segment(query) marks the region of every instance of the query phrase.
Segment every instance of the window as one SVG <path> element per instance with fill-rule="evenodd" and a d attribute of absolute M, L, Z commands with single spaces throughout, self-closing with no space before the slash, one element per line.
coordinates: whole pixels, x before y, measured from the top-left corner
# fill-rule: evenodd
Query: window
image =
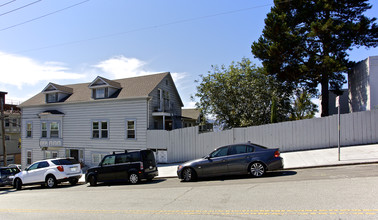
<path fill-rule="evenodd" d="M 126 163 L 130 161 L 127 161 L 127 155 L 125 154 L 119 154 L 121 155 L 116 155 L 116 159 L 115 163 L 118 164 Z"/>
<path fill-rule="evenodd" d="M 102 158 L 106 156 L 107 154 L 102 153 L 104 154 L 99 153 L 95 153 L 93 154 L 92 155 L 92 163 L 96 165 L 97 165 L 101 162 Z"/>
<path fill-rule="evenodd" d="M 33 164 L 27 168 L 29 171 L 32 170 L 37 169 L 39 165 L 39 163 L 35 163 Z"/>
<path fill-rule="evenodd" d="M 108 126 L 108 122 L 106 121 L 93 121 L 92 124 L 92 138 L 108 138 L 108 133 L 109 131 Z"/>
<path fill-rule="evenodd" d="M 240 154 L 246 153 L 246 146 L 244 145 L 240 145 L 236 146 L 231 146 L 229 151 L 229 155 Z"/>
<path fill-rule="evenodd" d="M 223 147 L 221 148 L 220 148 L 212 153 L 211 153 L 210 157 L 219 157 L 226 156 L 228 151 L 228 147 Z"/>
<path fill-rule="evenodd" d="M 42 168 L 49 167 L 49 163 L 45 161 L 41 162 L 39 162 L 38 169 Z"/>
<path fill-rule="evenodd" d="M 13 127 L 17 127 L 17 119 L 15 118 L 13 119 L 12 120 L 12 125 Z"/>
<path fill-rule="evenodd" d="M 46 95 L 46 101 L 47 103 L 51 103 L 58 102 L 58 93 L 49 93 L 47 94 Z"/>
<path fill-rule="evenodd" d="M 59 157 L 58 156 L 58 152 L 56 151 L 45 151 L 45 159 L 51 159 Z"/>
<path fill-rule="evenodd" d="M 50 125 L 50 138 L 59 138 L 59 127 L 58 122 L 51 122 Z"/>
<path fill-rule="evenodd" d="M 127 139 L 136 139 L 135 128 L 135 120 L 127 120 Z"/>
<path fill-rule="evenodd" d="M 60 123 L 55 121 L 56 122 L 42 122 L 41 125 L 41 137 L 44 138 L 59 138 L 60 136 L 60 131 L 59 133 L 60 127 Z"/>
<path fill-rule="evenodd" d="M 9 127 L 10 126 L 10 122 L 8 118 L 6 118 L 5 121 L 5 127 Z"/>
<path fill-rule="evenodd" d="M 27 123 L 26 126 L 26 136 L 27 138 L 31 138 L 32 136 L 32 123 Z"/>
<path fill-rule="evenodd" d="M 46 122 L 42 122 L 41 126 L 42 128 L 41 127 L 42 133 L 42 138 L 47 138 L 47 123 Z"/>
<path fill-rule="evenodd" d="M 100 99 L 107 98 L 108 96 L 108 88 L 99 88 L 91 90 L 93 91 L 92 95 L 94 99 Z"/>
<path fill-rule="evenodd" d="M 27 151 L 27 165 L 30 165 L 32 162 L 32 151 Z"/>
<path fill-rule="evenodd" d="M 5 135 L 5 139 L 6 141 L 10 141 L 10 139 L 11 139 L 9 135 Z"/>
<path fill-rule="evenodd" d="M 115 163 L 115 155 L 110 155 L 112 156 L 106 156 L 103 161 L 102 165 L 114 165 Z"/>

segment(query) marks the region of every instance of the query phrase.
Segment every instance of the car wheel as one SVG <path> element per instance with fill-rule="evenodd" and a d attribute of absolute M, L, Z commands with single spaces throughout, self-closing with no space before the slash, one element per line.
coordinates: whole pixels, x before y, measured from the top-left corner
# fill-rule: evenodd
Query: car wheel
<path fill-rule="evenodd" d="M 18 177 L 15 181 L 14 186 L 16 189 L 17 190 L 21 190 L 22 186 L 22 182 Z"/>
<path fill-rule="evenodd" d="M 137 174 L 133 173 L 132 172 L 129 176 L 129 181 L 131 184 L 135 184 L 139 182 L 139 176 Z"/>
<path fill-rule="evenodd" d="M 72 186 L 76 185 L 78 183 L 78 179 L 74 178 L 72 179 L 70 179 L 69 182 Z"/>
<path fill-rule="evenodd" d="M 91 187 L 92 186 L 96 186 L 97 185 L 97 181 L 95 176 L 91 175 L 89 178 L 89 181 L 88 181 Z"/>
<path fill-rule="evenodd" d="M 182 176 L 183 181 L 187 182 L 195 180 L 194 179 L 195 173 L 194 173 L 193 169 L 189 168 L 185 168 L 183 171 Z"/>
<path fill-rule="evenodd" d="M 54 176 L 50 175 L 48 176 L 47 176 L 46 180 L 46 184 L 48 188 L 52 188 L 56 187 L 57 183 L 56 178 Z"/>
<path fill-rule="evenodd" d="M 250 174 L 254 177 L 260 177 L 265 174 L 265 168 L 263 164 L 259 162 L 257 162 L 253 163 L 250 167 Z"/>

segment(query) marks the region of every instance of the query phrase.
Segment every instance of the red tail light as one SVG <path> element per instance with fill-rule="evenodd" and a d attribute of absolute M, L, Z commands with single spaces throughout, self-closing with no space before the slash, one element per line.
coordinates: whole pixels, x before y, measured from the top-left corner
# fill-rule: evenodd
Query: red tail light
<path fill-rule="evenodd" d="M 58 166 L 57 168 L 60 172 L 64 172 L 64 167 L 62 166 Z"/>
<path fill-rule="evenodd" d="M 274 157 L 276 158 L 280 157 L 280 153 L 278 149 L 276 152 L 275 150 Z"/>
<path fill-rule="evenodd" d="M 140 169 L 143 170 L 144 168 L 143 162 L 140 162 Z"/>

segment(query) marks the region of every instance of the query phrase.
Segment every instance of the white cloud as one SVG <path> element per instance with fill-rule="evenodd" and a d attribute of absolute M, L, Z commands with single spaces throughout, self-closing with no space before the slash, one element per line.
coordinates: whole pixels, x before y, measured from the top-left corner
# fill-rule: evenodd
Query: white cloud
<path fill-rule="evenodd" d="M 75 73 L 69 72 L 69 69 L 61 63 L 55 62 L 50 62 L 40 63 L 30 58 L 16 55 L 8 54 L 0 52 L 0 83 L 8 85 L 16 86 L 20 89 L 26 85 L 35 85 L 43 81 L 49 81 L 67 79 L 78 79 L 83 77 L 83 75 Z"/>
<path fill-rule="evenodd" d="M 109 74 L 113 79 L 126 78 L 145 75 L 153 74 L 155 72 L 151 72 L 143 70 L 143 68 L 146 64 L 146 62 L 140 60 L 135 58 L 129 58 L 122 56 L 116 56 L 104 61 L 102 61 L 98 64 L 94 66 L 100 69 L 107 74 Z"/>

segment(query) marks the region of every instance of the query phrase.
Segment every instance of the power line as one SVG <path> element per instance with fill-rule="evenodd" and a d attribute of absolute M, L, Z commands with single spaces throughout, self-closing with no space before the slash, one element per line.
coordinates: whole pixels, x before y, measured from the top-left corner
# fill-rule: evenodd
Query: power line
<path fill-rule="evenodd" d="M 180 20 L 167 23 L 163 24 L 153 25 L 135 29 L 122 32 L 114 33 L 95 37 L 79 40 L 71 41 L 43 47 L 26 50 L 15 52 L 19 53 L 35 51 L 46 49 L 63 46 L 75 44 L 90 41 L 107 38 L 113 37 L 121 35 L 148 30 L 168 26 L 184 23 L 193 22 L 191 21 L 201 20 L 224 15 L 239 13 L 241 12 L 264 7 L 270 6 L 273 4 L 265 4 L 267 5 L 263 5 L 240 9 L 224 12 L 214 14 L 185 19 Z M 289 2 L 293 0 L 287 0 L 284 2 Z M 0 29 L 1 32 L 4 29 Z"/>
<path fill-rule="evenodd" d="M 1 14 L 0 15 L 1 16 L 5 15 L 10 13 L 21 9 L 29 6 L 39 2 L 43 0 L 38 0 L 34 2 L 28 4 L 12 10 Z"/>
<path fill-rule="evenodd" d="M 24 22 L 19 23 L 2 29 L 0 29 L 0 31 L 2 31 L 10 29 L 24 24 L 29 23 L 36 20 L 52 15 L 57 13 L 71 8 L 77 6 L 86 2 L 90 1 L 91 0 L 87 0 L 83 1 L 73 5 L 67 7 L 50 13 L 44 15 L 31 19 Z"/>
<path fill-rule="evenodd" d="M 11 1 L 10 1 L 6 3 L 0 5 L 0 7 L 4 6 L 11 3 L 16 1 L 17 0 L 13 0 Z"/>

